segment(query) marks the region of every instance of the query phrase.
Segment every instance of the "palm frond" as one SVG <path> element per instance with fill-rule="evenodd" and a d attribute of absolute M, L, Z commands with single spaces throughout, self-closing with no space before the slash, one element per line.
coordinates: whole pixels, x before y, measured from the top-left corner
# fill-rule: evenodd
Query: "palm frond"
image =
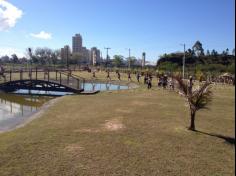
<path fill-rule="evenodd" d="M 212 93 L 210 85 L 212 83 L 207 82 L 202 85 L 201 85 L 199 89 L 195 90 L 192 94 L 191 100 L 191 104 L 193 104 L 195 106 L 196 110 L 203 109 L 207 109 L 207 107 L 208 103 L 212 101 Z"/>
<path fill-rule="evenodd" d="M 203 84 L 199 86 L 200 87 L 196 89 L 191 92 L 192 91 L 188 91 L 188 86 L 187 82 L 184 81 L 180 76 L 176 76 L 175 79 L 177 81 L 178 85 L 178 87 L 181 92 L 187 99 L 190 105 L 190 108 L 193 109 L 197 110 L 202 109 L 208 109 L 207 104 L 212 101 L 212 92 L 210 88 L 211 83 L 210 82 L 206 82 Z"/>
<path fill-rule="evenodd" d="M 184 81 L 180 76 L 176 76 L 174 79 L 177 81 L 179 90 L 186 96 L 188 95 L 188 86 L 186 82 L 184 82 Z"/>

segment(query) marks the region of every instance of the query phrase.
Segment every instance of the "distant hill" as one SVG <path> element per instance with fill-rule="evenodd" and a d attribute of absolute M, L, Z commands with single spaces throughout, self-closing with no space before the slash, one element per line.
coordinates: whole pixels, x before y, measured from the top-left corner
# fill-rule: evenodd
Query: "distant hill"
<path fill-rule="evenodd" d="M 185 60 L 186 68 L 193 71 L 197 69 L 198 69 L 204 72 L 209 72 L 207 71 L 214 72 L 226 72 L 235 73 L 235 56 L 233 55 L 219 54 L 221 55 L 210 55 L 194 56 L 190 55 L 192 54 L 186 53 L 186 58 Z M 169 70 L 174 71 L 180 69 L 181 66 L 182 68 L 183 58 L 183 53 L 173 53 L 171 54 L 166 54 L 162 56 L 161 57 L 157 62 L 157 67 L 160 69 L 165 70 Z"/>

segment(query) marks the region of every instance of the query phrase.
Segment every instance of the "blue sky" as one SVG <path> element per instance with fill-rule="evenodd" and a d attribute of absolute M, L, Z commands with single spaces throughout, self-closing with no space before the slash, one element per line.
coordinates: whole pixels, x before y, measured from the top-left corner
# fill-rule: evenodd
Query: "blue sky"
<path fill-rule="evenodd" d="M 83 38 L 83 44 L 88 48 L 96 46 L 100 49 L 105 57 L 105 52 L 104 47 L 108 46 L 112 48 L 109 52 L 110 55 L 119 54 L 127 56 L 129 51 L 125 48 L 131 48 L 131 54 L 137 57 L 141 57 L 142 52 L 146 51 L 148 60 L 152 61 L 156 61 L 161 54 L 184 50 L 180 43 L 186 43 L 186 47 L 190 49 L 196 40 L 200 40 L 205 49 L 215 49 L 220 52 L 224 49 L 229 48 L 230 52 L 235 46 L 235 0 L 138 0 L 61 0 L 4 0 L 13 5 L 18 9 L 22 11 L 22 15 L 16 19 L 15 24 L 0 30 L 0 56 L 4 49 L 10 52 L 24 53 L 27 47 L 49 47 L 55 49 L 60 48 L 68 43 L 71 47 L 71 37 L 76 33 L 80 33 Z M 46 36 L 45 39 L 36 38 L 37 34 L 42 31 L 51 35 L 51 38 Z M 0 24 L 1 22 L 1 12 L 0 10 Z"/>

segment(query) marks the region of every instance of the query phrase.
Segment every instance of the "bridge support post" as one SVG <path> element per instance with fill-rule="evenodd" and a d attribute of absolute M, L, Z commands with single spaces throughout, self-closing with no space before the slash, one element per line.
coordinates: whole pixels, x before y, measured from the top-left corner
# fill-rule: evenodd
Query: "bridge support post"
<path fill-rule="evenodd" d="M 61 84 L 61 71 L 60 73 L 60 86 Z"/>
<path fill-rule="evenodd" d="M 10 82 L 12 79 L 12 70 L 10 70 Z"/>
<path fill-rule="evenodd" d="M 47 74 L 48 76 L 48 83 L 50 78 L 50 77 L 49 73 L 49 69 Z"/>
<path fill-rule="evenodd" d="M 29 77 L 31 81 L 32 78 L 32 67 L 29 71 Z"/>
<path fill-rule="evenodd" d="M 20 73 L 20 80 L 22 80 L 22 76 L 23 72 L 21 68 Z"/>
<path fill-rule="evenodd" d="M 38 74 L 37 66 L 36 68 L 36 81 L 37 79 L 37 72 Z"/>
<path fill-rule="evenodd" d="M 80 82 L 78 78 L 77 80 L 77 89 L 81 88 L 80 87 Z"/>
<path fill-rule="evenodd" d="M 57 80 L 57 75 L 58 71 L 56 69 L 56 82 Z"/>

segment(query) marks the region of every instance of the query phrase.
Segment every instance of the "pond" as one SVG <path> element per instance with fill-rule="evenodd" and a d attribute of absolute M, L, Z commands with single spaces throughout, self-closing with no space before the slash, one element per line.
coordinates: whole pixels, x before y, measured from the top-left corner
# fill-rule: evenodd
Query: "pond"
<path fill-rule="evenodd" d="M 44 103 L 52 99 L 52 97 L 47 96 L 25 96 L 12 94 L 0 93 L 0 131 L 4 131 L 12 129 L 17 126 L 25 122 L 29 117 L 40 109 Z"/>
<path fill-rule="evenodd" d="M 98 91 L 96 90 L 102 91 L 117 90 L 123 90 L 128 89 L 130 88 L 126 85 L 121 85 L 109 83 L 101 83 L 93 82 L 95 83 L 91 82 L 86 82 L 84 85 L 84 91 Z"/>
<path fill-rule="evenodd" d="M 28 119 L 42 107 L 45 103 L 54 98 L 54 96 L 57 96 L 70 95 L 74 93 L 64 92 L 43 91 L 31 90 L 17 90 L 13 94 L 1 93 L 0 91 L 0 132 L 10 130 L 23 123 Z M 88 82 L 84 84 L 84 90 L 87 91 L 94 91 L 98 90 L 102 91 L 115 90 L 122 90 L 130 88 L 127 86 L 111 84 L 112 83 L 94 83 Z M 29 93 L 34 95 L 26 95 L 29 94 Z"/>
<path fill-rule="evenodd" d="M 84 91 L 88 92 L 91 91 L 105 91 L 120 90 L 124 90 L 129 89 L 129 86 L 125 85 L 121 85 L 109 83 L 101 83 L 85 82 L 83 86 Z M 32 90 L 23 90 L 21 89 L 14 92 L 13 93 L 17 94 L 21 94 L 25 95 L 29 94 L 40 95 L 46 95 L 57 96 L 70 95 L 74 93 L 69 92 L 62 92 L 50 91 Z"/>

